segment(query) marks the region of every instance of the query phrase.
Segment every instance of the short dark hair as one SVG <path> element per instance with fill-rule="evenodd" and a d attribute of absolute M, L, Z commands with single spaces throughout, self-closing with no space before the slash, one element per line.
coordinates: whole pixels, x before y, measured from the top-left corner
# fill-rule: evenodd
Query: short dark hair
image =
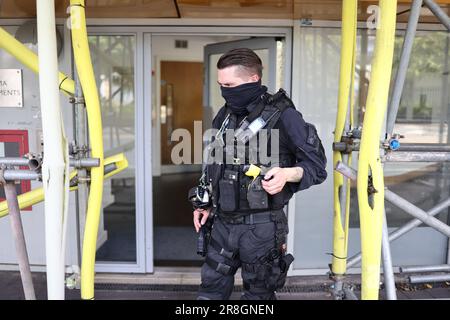
<path fill-rule="evenodd" d="M 252 50 L 247 48 L 237 48 L 229 51 L 222 55 L 218 61 L 217 66 L 219 70 L 232 66 L 239 66 L 243 68 L 246 73 L 251 74 L 257 74 L 261 78 L 263 69 L 262 62 L 258 55 Z"/>

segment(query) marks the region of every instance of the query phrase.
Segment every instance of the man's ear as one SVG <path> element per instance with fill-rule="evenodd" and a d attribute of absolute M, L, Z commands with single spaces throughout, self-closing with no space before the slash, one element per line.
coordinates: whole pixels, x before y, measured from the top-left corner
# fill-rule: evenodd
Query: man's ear
<path fill-rule="evenodd" d="M 251 82 L 256 82 L 260 80 L 260 77 L 256 74 L 252 75 L 250 78 Z"/>

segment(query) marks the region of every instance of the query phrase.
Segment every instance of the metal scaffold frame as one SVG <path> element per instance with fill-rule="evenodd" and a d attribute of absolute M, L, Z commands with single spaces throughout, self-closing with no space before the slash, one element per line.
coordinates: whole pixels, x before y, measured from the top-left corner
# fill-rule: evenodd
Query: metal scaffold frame
<path fill-rule="evenodd" d="M 399 145 L 400 133 L 394 133 L 394 125 L 397 117 L 422 5 L 426 6 L 450 32 L 450 17 L 432 0 L 413 0 L 396 76 L 388 108 L 387 98 L 391 74 L 396 12 L 396 1 L 380 1 L 380 12 L 376 36 L 376 44 L 365 114 L 361 132 L 353 126 L 346 115 L 353 113 L 353 83 L 354 65 L 349 62 L 355 56 L 354 48 L 355 44 L 357 0 L 343 0 L 343 8 L 341 62 L 338 110 L 333 148 L 334 156 L 334 181 L 335 185 L 334 202 L 334 228 L 333 259 L 330 273 L 335 282 L 333 293 L 335 299 L 355 299 L 355 295 L 345 282 L 346 269 L 351 267 L 362 261 L 361 280 L 361 299 L 379 299 L 380 262 L 383 261 L 385 291 L 387 300 L 397 299 L 390 247 L 390 243 L 423 223 L 450 238 L 450 226 L 434 217 L 450 206 L 450 198 L 438 204 L 426 212 L 384 187 L 383 162 L 450 162 L 450 151 L 448 145 L 429 146 L 417 144 Z M 351 180 L 357 181 L 357 186 L 361 228 L 361 252 L 350 258 L 347 257 L 348 227 L 350 200 L 348 187 Z M 389 234 L 384 204 L 386 200 L 415 218 Z M 450 264 L 444 265 L 400 268 L 400 272 L 406 273 L 421 272 L 450 272 Z M 410 283 L 418 283 L 450 280 L 450 274 L 434 274 L 423 276 L 408 276 Z M 359 151 L 358 170 L 353 169 L 350 164 L 353 151 Z M 382 123 L 387 109 L 386 139 L 380 142 Z M 445 60 L 446 75 L 444 82 L 448 84 L 448 56 Z M 341 213 L 345 211 L 345 226 L 341 222 Z"/>
<path fill-rule="evenodd" d="M 64 299 L 64 285 L 74 287 L 72 278 L 64 279 L 65 269 L 65 227 L 67 219 L 64 213 L 67 209 L 68 192 L 80 189 L 79 204 L 83 202 L 85 206 L 78 206 L 82 216 L 86 215 L 86 221 L 80 233 L 84 235 L 81 272 L 81 294 L 83 299 L 94 299 L 94 270 L 97 236 L 102 197 L 103 181 L 128 167 L 128 162 L 123 152 L 103 159 L 103 142 L 100 106 L 87 38 L 84 1 L 70 0 L 71 26 L 75 62 L 77 70 L 75 81 L 57 70 L 54 0 L 44 0 L 37 3 L 38 36 L 41 59 L 33 52 L 0 27 L 0 48 L 6 51 L 31 70 L 39 74 L 44 137 L 43 142 L 45 153 L 51 157 L 31 153 L 19 158 L 0 158 L 0 183 L 5 189 L 6 200 L 0 203 L 0 218 L 9 215 L 15 243 L 20 273 L 26 299 L 36 299 L 21 219 L 20 210 L 45 200 L 47 280 L 48 299 Z M 74 106 L 79 129 L 76 134 L 76 142 L 68 146 L 65 142 L 65 136 L 59 104 L 58 89 L 67 95 Z M 38 180 L 43 182 L 43 187 L 18 195 L 15 188 L 15 183 L 21 180 Z M 87 131 L 84 125 L 86 114 L 89 133 L 89 146 L 86 140 Z M 68 166 L 79 168 L 69 173 Z M 29 169 L 17 169 L 24 166 Z M 90 186 L 88 194 L 87 182 Z"/>

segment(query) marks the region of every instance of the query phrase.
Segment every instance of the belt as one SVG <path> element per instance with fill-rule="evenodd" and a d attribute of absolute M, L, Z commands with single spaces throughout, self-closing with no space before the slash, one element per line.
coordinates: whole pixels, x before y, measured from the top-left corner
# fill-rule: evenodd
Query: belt
<path fill-rule="evenodd" d="M 271 211 L 266 211 L 268 212 L 264 212 L 254 213 L 237 217 L 227 217 L 223 215 L 218 216 L 225 222 L 231 224 L 257 224 L 266 223 L 274 221 L 272 217 L 273 217 L 273 212 Z"/>

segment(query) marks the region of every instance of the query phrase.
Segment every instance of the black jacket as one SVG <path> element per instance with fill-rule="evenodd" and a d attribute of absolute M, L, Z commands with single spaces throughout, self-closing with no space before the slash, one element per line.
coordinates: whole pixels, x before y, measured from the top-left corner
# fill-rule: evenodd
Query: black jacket
<path fill-rule="evenodd" d="M 288 165 L 281 165 L 284 167 L 292 167 L 297 166 L 303 168 L 304 172 L 302 179 L 297 183 L 288 182 L 285 187 L 290 195 L 287 200 L 297 191 L 306 189 L 313 185 L 322 183 L 327 178 L 326 165 L 326 157 L 320 139 L 314 126 L 306 122 L 300 112 L 293 108 L 287 108 L 281 115 L 273 129 L 279 129 L 279 150 L 280 154 L 288 154 L 291 160 Z M 212 127 L 218 130 L 225 119 L 227 111 L 224 105 L 219 111 L 213 120 Z M 247 108 L 249 114 L 256 106 L 259 100 L 250 104 Z M 239 122 L 245 115 L 238 117 Z"/>

